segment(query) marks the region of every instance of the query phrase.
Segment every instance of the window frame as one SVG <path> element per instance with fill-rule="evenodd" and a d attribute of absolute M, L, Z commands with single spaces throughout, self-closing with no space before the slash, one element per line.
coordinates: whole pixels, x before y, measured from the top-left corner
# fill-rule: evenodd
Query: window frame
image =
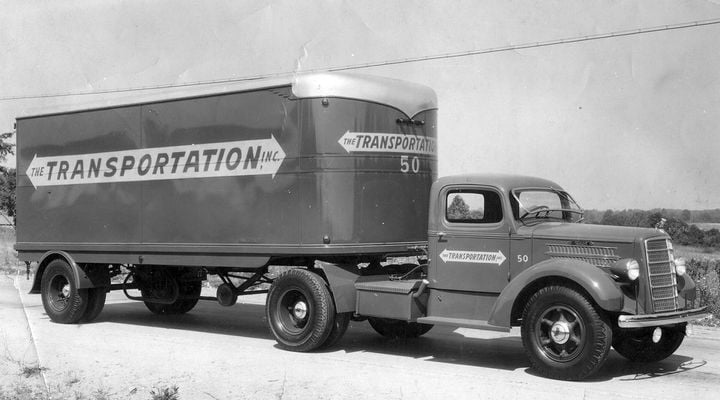
<path fill-rule="evenodd" d="M 497 191 L 491 188 L 479 188 L 456 187 L 446 190 L 443 197 L 444 219 L 445 223 L 450 224 L 455 224 L 479 226 L 492 226 L 503 223 L 505 219 L 505 212 L 503 204 L 503 196 Z M 477 194 L 483 196 L 484 205 L 483 210 L 483 219 L 473 220 L 475 219 L 450 219 L 448 213 L 451 202 L 449 202 L 450 196 L 459 194 Z M 488 199 L 489 196 L 495 196 L 494 200 L 497 206 L 497 210 L 498 217 L 491 220 L 486 220 Z"/>

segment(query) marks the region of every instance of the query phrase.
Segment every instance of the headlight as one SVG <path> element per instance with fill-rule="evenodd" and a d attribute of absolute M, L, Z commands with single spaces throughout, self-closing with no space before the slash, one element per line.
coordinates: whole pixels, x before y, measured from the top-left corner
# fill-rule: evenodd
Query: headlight
<path fill-rule="evenodd" d="M 679 258 L 674 259 L 675 270 L 676 274 L 681 276 L 685 274 L 686 272 L 686 262 L 684 258 L 681 257 Z"/>
<path fill-rule="evenodd" d="M 634 259 L 625 258 L 617 261 L 611 265 L 610 270 L 614 275 L 618 276 L 621 280 L 630 281 L 636 281 L 640 274 L 640 270 L 639 263 Z"/>

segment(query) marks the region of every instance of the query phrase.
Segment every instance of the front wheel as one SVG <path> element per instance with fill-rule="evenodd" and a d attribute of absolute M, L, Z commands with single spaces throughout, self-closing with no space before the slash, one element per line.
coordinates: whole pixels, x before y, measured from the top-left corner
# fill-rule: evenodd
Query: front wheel
<path fill-rule="evenodd" d="M 293 269 L 276 278 L 269 290 L 266 306 L 266 316 L 270 327 L 280 347 L 287 350 L 303 352 L 313 350 L 325 344 L 335 327 L 335 306 L 329 290 L 321 277 L 307 270 Z M 337 331 L 346 327 L 338 326 Z"/>
<path fill-rule="evenodd" d="M 522 328 L 522 339 L 527 354 L 534 369 L 544 376 L 555 379 L 574 380 L 584 379 L 597 371 L 607 358 L 612 342 L 612 330 L 607 318 L 596 310 L 592 303 L 584 295 L 573 289 L 565 286 L 550 286 L 541 289 L 529 299 L 523 313 Z"/>
<path fill-rule="evenodd" d="M 679 347 L 682 343 L 686 333 L 686 324 L 677 324 L 679 325 L 660 327 L 660 337 L 653 338 L 655 328 L 643 328 L 635 330 L 620 330 L 616 332 L 613 338 L 613 346 L 618 353 L 631 361 L 644 362 L 655 362 L 663 360 L 673 354 Z"/>

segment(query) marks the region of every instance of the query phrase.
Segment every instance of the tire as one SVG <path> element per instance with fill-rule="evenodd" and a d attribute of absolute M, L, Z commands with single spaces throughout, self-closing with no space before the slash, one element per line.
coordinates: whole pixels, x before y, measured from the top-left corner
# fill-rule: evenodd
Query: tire
<path fill-rule="evenodd" d="M 302 352 L 314 350 L 325 344 L 335 327 L 335 307 L 330 293 L 325 283 L 321 277 L 307 270 L 293 269 L 279 276 L 273 283 L 268 293 L 266 307 L 266 316 L 271 330 L 281 348 L 292 351 Z M 335 340 L 340 339 L 338 334 Z"/>
<path fill-rule="evenodd" d="M 199 281 L 195 282 L 185 282 L 179 284 L 179 296 L 180 298 L 173 303 L 167 304 L 148 302 L 144 302 L 147 308 L 152 312 L 159 315 L 173 315 L 184 314 L 192 310 L 198 302 L 202 286 L 202 282 Z"/>
<path fill-rule="evenodd" d="M 368 321 L 374 330 L 383 336 L 394 339 L 397 338 L 416 338 L 423 335 L 432 329 L 433 325 L 383 318 L 369 317 Z"/>
<path fill-rule="evenodd" d="M 42 300 L 45 311 L 52 321 L 59 323 L 68 324 L 77 323 L 84 315 L 88 306 L 88 290 L 81 290 L 77 288 L 74 279 L 74 274 L 72 268 L 65 260 L 59 259 L 55 259 L 48 264 L 43 274 L 41 282 L 41 288 Z"/>
<path fill-rule="evenodd" d="M 96 319 L 101 312 L 104 307 L 107 291 L 106 287 L 97 287 L 86 290 L 88 291 L 88 305 L 84 314 L 80 320 L 80 322 L 86 323 L 91 322 Z"/>
<path fill-rule="evenodd" d="M 527 301 L 524 311 L 521 330 L 524 347 L 533 368 L 541 375 L 552 379 L 573 380 L 581 380 L 595 373 L 602 365 L 608 356 L 612 341 L 612 328 L 606 316 L 598 312 L 592 303 L 582 294 L 566 286 L 551 286 L 540 289 Z"/>
<path fill-rule="evenodd" d="M 320 347 L 324 349 L 329 348 L 333 346 L 340 340 L 347 330 L 348 326 L 353 314 L 351 311 L 346 313 L 338 313 L 335 315 L 333 328 L 330 334 L 326 340 Z"/>
<path fill-rule="evenodd" d="M 647 328 L 628 330 L 619 330 L 615 332 L 613 339 L 613 346 L 619 354 L 631 361 L 640 362 L 655 362 L 663 360 L 673 354 L 679 347 L 682 343 L 685 336 L 686 328 L 686 323 L 676 325 L 661 327 L 662 335 L 658 342 L 654 343 L 652 339 L 654 328 Z"/>

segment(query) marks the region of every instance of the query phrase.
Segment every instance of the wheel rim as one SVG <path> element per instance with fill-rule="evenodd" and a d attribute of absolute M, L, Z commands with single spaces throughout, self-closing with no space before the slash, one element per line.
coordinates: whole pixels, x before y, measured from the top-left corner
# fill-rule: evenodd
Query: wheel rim
<path fill-rule="evenodd" d="M 305 331 L 312 313 L 312 309 L 306 295 L 300 291 L 295 289 L 291 289 L 283 292 L 278 303 L 277 310 L 277 317 L 278 327 L 288 334 L 295 335 L 300 335 Z"/>
<path fill-rule="evenodd" d="M 48 299 L 50 307 L 57 312 L 62 312 L 69 306 L 69 302 L 72 295 L 72 288 L 67 278 L 62 275 L 56 275 L 50 281 L 48 293 Z"/>
<path fill-rule="evenodd" d="M 554 306 L 545 310 L 536 323 L 535 337 L 538 349 L 548 358 L 556 362 L 565 363 L 572 361 L 580 355 L 584 347 L 586 331 L 583 321 L 574 309 L 564 306 Z"/>

